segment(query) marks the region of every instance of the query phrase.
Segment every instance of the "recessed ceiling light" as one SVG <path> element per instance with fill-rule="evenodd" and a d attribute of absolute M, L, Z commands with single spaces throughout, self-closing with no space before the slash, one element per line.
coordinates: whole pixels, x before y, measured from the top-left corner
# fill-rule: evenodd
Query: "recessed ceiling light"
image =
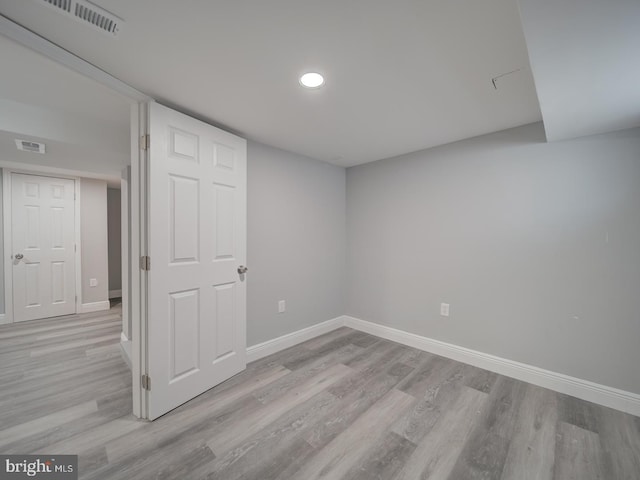
<path fill-rule="evenodd" d="M 304 74 L 300 77 L 299 81 L 301 85 L 307 88 L 317 88 L 321 87 L 324 83 L 324 77 L 320 74 L 316 72 L 309 72 Z"/>

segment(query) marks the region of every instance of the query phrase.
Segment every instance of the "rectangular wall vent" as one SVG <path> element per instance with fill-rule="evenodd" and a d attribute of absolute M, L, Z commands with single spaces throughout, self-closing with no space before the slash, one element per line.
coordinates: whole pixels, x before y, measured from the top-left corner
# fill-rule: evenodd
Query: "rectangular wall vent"
<path fill-rule="evenodd" d="M 68 15 L 76 20 L 89 25 L 98 30 L 116 37 L 122 28 L 123 20 L 92 3 L 87 0 L 41 0 L 45 4 L 55 9 L 60 12 Z"/>
<path fill-rule="evenodd" d="M 36 142 L 18 139 L 15 139 L 16 147 L 17 145 L 18 150 L 36 153 L 45 154 L 45 144 L 43 143 Z"/>

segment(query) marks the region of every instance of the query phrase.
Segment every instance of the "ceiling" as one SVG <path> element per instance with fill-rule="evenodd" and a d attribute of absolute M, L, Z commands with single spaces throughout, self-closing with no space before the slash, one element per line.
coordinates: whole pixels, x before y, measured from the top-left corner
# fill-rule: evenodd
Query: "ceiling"
<path fill-rule="evenodd" d="M 69 171 L 94 173 L 119 179 L 122 168 L 130 163 L 130 136 L 129 121 L 131 100 L 26 48 L 0 35 L 0 57 L 4 63 L 0 79 L 0 160 L 15 167 L 22 165 L 36 165 L 65 169 Z M 15 138 L 44 142 L 46 146 L 46 155 L 34 153 L 18 151 L 14 142 Z"/>
<path fill-rule="evenodd" d="M 272 1 L 244 0 L 221 2 L 158 0 L 98 0 L 94 2 L 126 21 L 117 39 L 98 32 L 43 5 L 43 0 L 0 0 L 0 13 L 160 101 L 254 140 L 345 167 L 355 165 L 541 120 L 541 116 L 516 0 L 351 0 L 276 0 Z M 300 73 L 313 69 L 325 74 L 326 86 L 314 91 L 306 91 L 297 84 Z M 98 113 L 93 107 L 82 113 L 104 122 L 116 114 L 115 104 Z M 21 72 L 31 66 L 24 59 L 15 60 Z M 517 72 L 499 78 L 495 90 L 491 78 L 512 71 Z M 83 109 L 82 101 L 69 105 L 68 110 Z M 62 79 L 48 77 L 49 83 L 58 87 Z M 28 96 L 15 101 L 30 102 L 32 97 Z M 76 94 L 74 89 L 57 98 Z M 22 89 L 19 81 L 10 88 Z M 45 106 L 52 99 L 42 98 Z"/>
<path fill-rule="evenodd" d="M 640 126 L 640 0 L 520 0 L 525 34 L 548 140 L 554 141 Z"/>

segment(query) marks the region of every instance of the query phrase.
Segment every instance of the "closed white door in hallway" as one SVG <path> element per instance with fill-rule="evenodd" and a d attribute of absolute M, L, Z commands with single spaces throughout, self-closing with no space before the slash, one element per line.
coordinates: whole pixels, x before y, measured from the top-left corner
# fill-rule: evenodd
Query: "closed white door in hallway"
<path fill-rule="evenodd" d="M 12 240 L 11 253 L 14 321 L 30 320 L 71 314 L 76 312 L 75 298 L 76 292 L 75 215 L 75 180 L 13 173 L 11 173 L 11 236 Z"/>

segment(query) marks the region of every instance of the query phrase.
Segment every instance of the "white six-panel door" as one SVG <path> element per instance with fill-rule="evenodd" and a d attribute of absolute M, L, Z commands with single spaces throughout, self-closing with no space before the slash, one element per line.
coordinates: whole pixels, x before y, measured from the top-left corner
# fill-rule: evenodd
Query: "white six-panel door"
<path fill-rule="evenodd" d="M 150 152 L 148 166 L 148 247 L 151 268 L 148 273 L 147 367 L 151 384 L 147 394 L 149 419 L 154 419 L 243 370 L 246 365 L 246 292 L 245 275 L 238 274 L 238 268 L 246 262 L 246 141 L 236 136 L 154 103 L 149 105 Z"/>
<path fill-rule="evenodd" d="M 74 196 L 75 180 L 11 173 L 11 197 L 12 201 L 11 216 L 12 237 L 11 254 L 14 321 L 21 321 L 72 314 L 75 310 L 75 205 Z"/>

